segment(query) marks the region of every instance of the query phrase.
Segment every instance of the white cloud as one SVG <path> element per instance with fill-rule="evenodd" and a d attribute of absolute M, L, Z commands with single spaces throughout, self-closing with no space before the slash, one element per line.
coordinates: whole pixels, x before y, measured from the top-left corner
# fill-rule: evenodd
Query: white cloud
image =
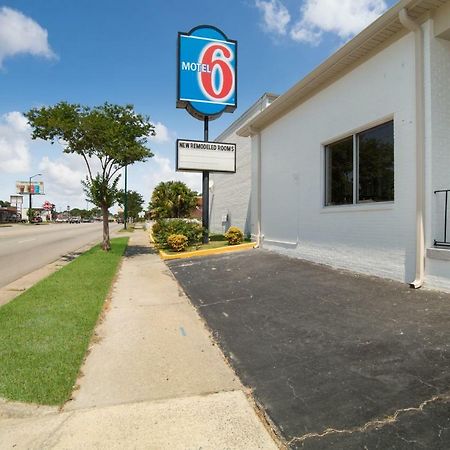
<path fill-rule="evenodd" d="M 171 133 L 167 127 L 163 124 L 160 122 L 158 122 L 152 125 L 154 125 L 155 136 L 150 136 L 150 140 L 155 142 L 158 143 L 168 143 L 174 140 Z"/>
<path fill-rule="evenodd" d="M 291 18 L 288 9 L 278 0 L 256 0 L 255 3 L 256 7 L 263 13 L 264 27 L 268 32 L 272 32 L 276 34 L 282 35 L 286 35 L 287 27 Z"/>
<path fill-rule="evenodd" d="M 5 58 L 19 54 L 30 54 L 47 58 L 53 58 L 55 55 L 48 43 L 48 32 L 32 19 L 24 15 L 20 12 L 7 7 L 0 7 L 0 68 Z"/>
<path fill-rule="evenodd" d="M 15 111 L 0 116 L 0 172 L 17 173 L 27 171 L 30 165 L 30 154 L 29 147 L 31 140 L 30 136 L 31 130 L 26 118 L 19 112 Z"/>
<path fill-rule="evenodd" d="M 169 158 L 156 155 L 146 164 L 151 165 L 149 177 L 145 179 L 146 183 L 145 192 L 149 192 L 150 197 L 156 185 L 163 181 L 168 181 L 177 180 L 182 181 L 188 185 L 193 190 L 201 193 L 202 185 L 202 177 L 200 173 L 180 172 L 176 172 L 174 165 Z"/>
<path fill-rule="evenodd" d="M 343 40 L 347 40 L 351 37 L 359 32 L 379 17 L 387 8 L 385 0 L 306 0 L 301 8 L 301 17 L 299 21 L 294 24 L 290 32 L 291 38 L 296 41 L 310 43 L 316 46 L 320 41 L 323 33 L 332 33 L 337 35 Z"/>
<path fill-rule="evenodd" d="M 79 196 L 82 192 L 81 180 L 84 180 L 86 176 L 86 170 L 83 170 L 69 155 L 65 155 L 57 160 L 52 160 L 47 156 L 43 157 L 39 165 L 39 170 L 43 173 L 47 186 L 47 192 L 50 188 L 51 192 L 66 196 Z"/>
<path fill-rule="evenodd" d="M 41 178 L 45 184 L 46 199 L 57 205 L 58 209 L 65 209 L 68 204 L 72 207 L 86 208 L 86 198 L 81 181 L 86 179 L 87 173 L 87 168 L 83 158 L 76 154 L 72 154 L 62 153 L 64 146 L 60 144 L 51 149 L 56 155 L 55 159 L 47 155 L 43 156 L 38 166 L 39 170 L 42 174 Z M 91 158 L 89 162 L 93 175 L 101 169 L 100 163 L 97 158 Z"/>

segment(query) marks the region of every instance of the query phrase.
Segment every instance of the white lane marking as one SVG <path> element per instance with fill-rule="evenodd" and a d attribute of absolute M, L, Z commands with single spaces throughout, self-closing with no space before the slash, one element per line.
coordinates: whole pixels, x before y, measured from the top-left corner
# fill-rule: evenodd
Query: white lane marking
<path fill-rule="evenodd" d="M 20 244 L 33 241 L 37 239 L 35 238 L 30 238 L 32 239 L 21 240 L 23 241 L 18 241 L 18 244 Z"/>

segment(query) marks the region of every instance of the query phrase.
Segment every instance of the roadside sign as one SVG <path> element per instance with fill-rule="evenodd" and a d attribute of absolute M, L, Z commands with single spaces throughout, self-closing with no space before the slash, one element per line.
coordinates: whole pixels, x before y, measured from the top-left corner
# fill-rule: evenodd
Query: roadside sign
<path fill-rule="evenodd" d="M 43 195 L 44 193 L 44 183 L 41 181 L 31 181 L 31 183 L 28 181 L 17 181 L 16 184 L 16 193 L 19 194 L 24 194 Z"/>
<path fill-rule="evenodd" d="M 200 120 L 217 118 L 224 112 L 233 112 L 237 106 L 237 41 L 228 39 L 222 31 L 212 26 L 203 25 L 194 28 L 188 33 L 178 33 L 178 84 L 177 107 L 186 109 L 194 117 Z"/>
<path fill-rule="evenodd" d="M 176 143 L 176 171 L 195 171 L 221 172 L 236 173 L 236 144 L 232 143 L 198 141 L 194 140 L 186 140 L 178 139 Z"/>
<path fill-rule="evenodd" d="M 47 211 L 49 211 L 53 210 L 54 206 L 52 203 L 47 200 L 46 200 L 43 205 L 43 209 Z"/>

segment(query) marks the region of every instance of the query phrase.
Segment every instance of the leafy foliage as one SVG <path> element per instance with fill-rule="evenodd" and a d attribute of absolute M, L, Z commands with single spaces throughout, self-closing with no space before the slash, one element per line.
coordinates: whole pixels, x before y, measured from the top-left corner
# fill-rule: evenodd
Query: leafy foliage
<path fill-rule="evenodd" d="M 81 181 L 87 200 L 96 205 L 100 205 L 102 208 L 102 213 L 104 210 L 103 205 L 107 205 L 107 211 L 115 203 L 118 193 L 117 187 L 120 177 L 120 175 L 111 180 L 109 180 L 99 174 L 98 174 L 92 179 L 87 178 Z"/>
<path fill-rule="evenodd" d="M 130 218 L 136 221 L 138 219 L 139 215 L 143 210 L 144 199 L 142 195 L 135 191 L 128 190 L 127 207 L 128 218 Z M 125 190 L 119 190 L 117 194 L 117 201 L 120 206 L 125 207 Z"/>
<path fill-rule="evenodd" d="M 197 201 L 197 193 L 188 188 L 186 184 L 180 181 L 170 181 L 166 182 L 162 182 L 156 186 L 152 194 L 151 201 L 149 206 L 151 218 L 155 219 L 176 218 L 180 218 L 189 217 L 191 212 L 196 207 Z"/>
<path fill-rule="evenodd" d="M 219 241 L 225 241 L 227 240 L 224 234 L 210 234 L 209 236 L 209 240 L 210 242 Z"/>
<path fill-rule="evenodd" d="M 188 241 L 188 245 L 192 245 L 201 242 L 203 234 L 203 228 L 199 223 L 192 221 L 188 221 L 180 219 L 164 219 L 156 221 L 152 228 L 153 238 L 156 244 L 161 247 L 169 247 L 168 241 L 169 235 L 183 235 L 187 237 Z"/>
<path fill-rule="evenodd" d="M 188 239 L 186 236 L 179 234 L 173 234 L 168 236 L 167 242 L 170 248 L 175 251 L 178 252 L 184 251 L 187 248 L 188 244 Z"/>
<path fill-rule="evenodd" d="M 231 226 L 225 234 L 225 236 L 228 241 L 229 245 L 237 245 L 242 243 L 244 237 L 242 231 L 237 227 Z"/>
<path fill-rule="evenodd" d="M 126 165 L 145 160 L 154 155 L 146 145 L 148 136 L 155 135 L 154 127 L 149 121 L 148 117 L 136 113 L 131 105 L 120 106 L 107 103 L 99 106 L 91 107 L 61 102 L 54 106 L 48 107 L 34 108 L 25 114 L 33 130 L 32 138 L 46 140 L 52 143 L 59 142 L 64 145 L 64 152 L 77 154 L 84 158 L 87 168 L 88 174 L 83 184 L 84 189 L 90 201 L 102 210 L 103 220 L 103 242 L 102 247 L 105 251 L 110 249 L 108 216 L 110 207 L 116 202 L 118 191 L 117 187 L 120 176 L 119 171 Z M 97 159 L 101 167 L 97 173 L 93 173 L 93 159 Z"/>
<path fill-rule="evenodd" d="M 73 216 L 78 216 L 82 218 L 83 219 L 89 219 L 95 216 L 93 214 L 92 212 L 93 210 L 82 209 L 76 208 L 74 208 L 70 210 L 70 216 L 75 217 Z"/>

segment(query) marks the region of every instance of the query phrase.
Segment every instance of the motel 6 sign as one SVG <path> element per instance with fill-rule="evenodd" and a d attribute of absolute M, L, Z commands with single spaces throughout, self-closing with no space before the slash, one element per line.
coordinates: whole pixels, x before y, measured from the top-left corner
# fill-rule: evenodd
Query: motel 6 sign
<path fill-rule="evenodd" d="M 177 107 L 186 109 L 191 115 L 200 120 L 217 118 L 224 112 L 233 112 L 237 105 L 237 82 L 236 78 L 237 64 L 237 42 L 228 39 L 224 33 L 215 27 L 203 25 L 194 28 L 188 33 L 178 33 L 178 86 Z"/>

